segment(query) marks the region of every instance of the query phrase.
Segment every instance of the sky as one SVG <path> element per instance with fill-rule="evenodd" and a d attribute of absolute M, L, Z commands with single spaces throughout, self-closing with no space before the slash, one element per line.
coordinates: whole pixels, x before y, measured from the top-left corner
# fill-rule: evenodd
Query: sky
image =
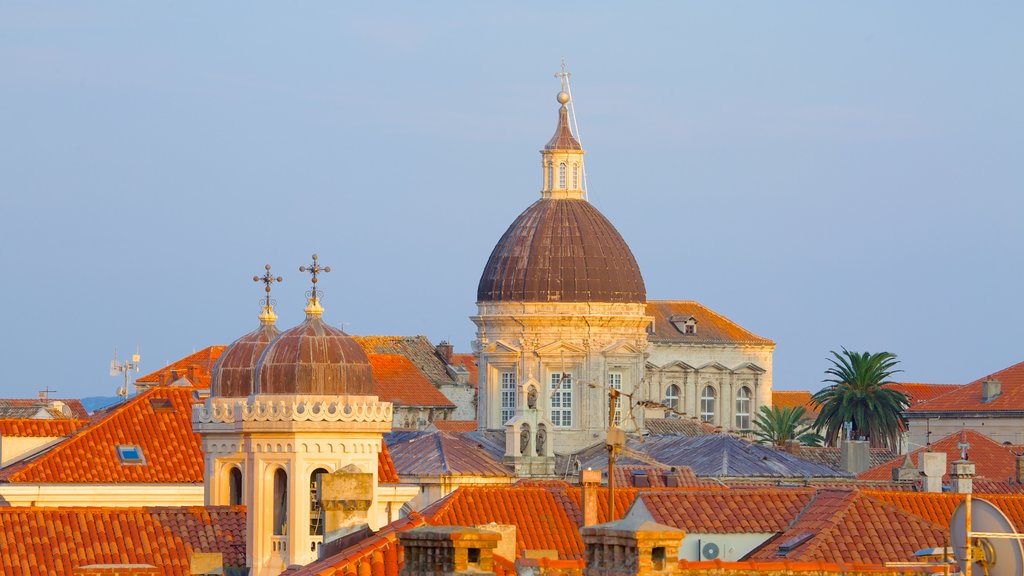
<path fill-rule="evenodd" d="M 0 286 L 6 329 L 0 339 L 0 397 L 29 397 L 48 386 L 57 398 L 113 394 L 120 381 L 107 373 L 115 346 L 121 359 L 139 346 L 144 374 L 210 344 L 225 344 L 256 327 L 262 289 L 251 280 L 269 262 L 285 281 L 273 291 L 282 328 L 301 322 L 308 279 L 297 270 L 315 251 L 333 270 L 320 281 L 327 321 L 355 334 L 422 334 L 470 350 L 477 279 L 504 228 L 540 195 L 539 151 L 555 128 L 558 63 L 566 58 L 587 165 L 590 200 L 617 226 L 639 261 L 650 299 L 695 299 L 775 343 L 775 389 L 818 389 L 832 349 L 897 353 L 904 381 L 964 383 L 1023 360 L 1024 137 L 1023 2 L 533 2 L 513 3 L 0 2 Z"/>

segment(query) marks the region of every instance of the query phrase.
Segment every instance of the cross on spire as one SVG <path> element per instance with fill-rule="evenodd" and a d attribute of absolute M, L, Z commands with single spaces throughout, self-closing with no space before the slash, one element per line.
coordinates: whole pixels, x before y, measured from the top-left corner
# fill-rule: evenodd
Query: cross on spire
<path fill-rule="evenodd" d="M 560 79 L 561 85 L 561 89 L 563 92 L 567 92 L 568 81 L 572 74 L 566 71 L 565 59 L 562 57 L 561 64 L 561 71 L 554 74 L 555 77 Z"/>
<path fill-rule="evenodd" d="M 307 310 L 308 314 L 312 310 L 318 310 L 322 312 L 322 308 L 319 308 L 317 288 L 318 276 L 322 273 L 329 273 L 331 270 L 329 266 L 320 266 L 317 254 L 312 254 L 312 263 L 306 266 L 300 266 L 299 272 L 307 272 L 311 275 L 312 283 L 312 288 L 310 292 L 310 301 Z"/>
<path fill-rule="evenodd" d="M 56 392 L 56 390 L 52 390 L 47 386 L 45 386 L 47 387 L 39 392 L 39 396 L 40 400 L 47 400 L 50 393 Z"/>
<path fill-rule="evenodd" d="M 265 287 L 265 296 L 263 300 L 263 309 L 259 319 L 263 322 L 271 324 L 276 320 L 276 316 L 273 311 L 273 301 L 270 296 L 273 282 L 281 283 L 284 279 L 279 276 L 275 277 L 270 273 L 271 265 L 265 264 L 265 275 L 252 277 L 254 282 L 262 282 Z"/>

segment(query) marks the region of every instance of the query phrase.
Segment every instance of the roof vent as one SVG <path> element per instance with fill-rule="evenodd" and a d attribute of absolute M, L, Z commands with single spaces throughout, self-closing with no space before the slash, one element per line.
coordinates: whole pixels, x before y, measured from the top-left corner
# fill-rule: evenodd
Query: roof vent
<path fill-rule="evenodd" d="M 787 554 L 801 545 L 814 536 L 814 533 L 809 532 L 805 532 L 797 535 L 780 544 L 778 548 L 778 555 L 783 556 Z"/>
<path fill-rule="evenodd" d="M 632 483 L 634 487 L 639 488 L 646 488 L 650 487 L 650 481 L 647 472 L 644 470 L 633 470 L 632 473 Z"/>
<path fill-rule="evenodd" d="M 681 334 L 696 334 L 697 322 L 696 318 L 691 315 L 683 314 L 677 314 L 669 316 L 669 321 Z"/>
<path fill-rule="evenodd" d="M 1001 395 L 1001 382 L 996 379 L 987 379 L 982 384 L 982 396 L 981 401 L 984 403 L 990 402 Z"/>
<path fill-rule="evenodd" d="M 174 412 L 175 408 L 173 402 L 168 398 L 150 398 L 149 401 L 150 405 L 154 412 Z"/>

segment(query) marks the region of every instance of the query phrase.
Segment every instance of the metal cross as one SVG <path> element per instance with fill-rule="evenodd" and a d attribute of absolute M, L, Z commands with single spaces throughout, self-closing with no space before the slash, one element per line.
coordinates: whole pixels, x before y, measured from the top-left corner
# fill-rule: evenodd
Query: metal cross
<path fill-rule="evenodd" d="M 56 392 L 56 390 L 52 390 L 48 388 L 48 386 L 43 390 L 39 391 L 39 396 L 40 400 L 44 400 L 48 399 L 48 395 L 51 393 Z"/>
<path fill-rule="evenodd" d="M 561 90 L 564 92 L 568 91 L 566 89 L 569 77 L 573 74 L 566 72 L 565 58 L 562 58 L 561 65 L 561 71 L 554 74 L 555 77 L 560 79 L 561 85 Z"/>
<path fill-rule="evenodd" d="M 316 285 L 318 281 L 318 275 L 321 273 L 329 273 L 331 270 L 329 266 L 321 267 L 318 262 L 318 258 L 317 254 L 312 254 L 312 263 L 307 266 L 300 266 L 299 271 L 302 272 L 309 272 L 312 277 L 312 284 L 311 299 L 315 302 L 317 299 L 317 294 Z"/>
<path fill-rule="evenodd" d="M 258 276 L 253 277 L 253 282 L 263 282 L 265 286 L 265 290 L 266 294 L 264 302 L 265 307 L 271 307 L 271 300 L 270 296 L 272 284 L 275 282 L 279 283 L 283 281 L 283 278 L 279 276 L 275 277 L 270 273 L 271 265 L 267 264 L 265 266 L 265 273 L 262 277 Z"/>

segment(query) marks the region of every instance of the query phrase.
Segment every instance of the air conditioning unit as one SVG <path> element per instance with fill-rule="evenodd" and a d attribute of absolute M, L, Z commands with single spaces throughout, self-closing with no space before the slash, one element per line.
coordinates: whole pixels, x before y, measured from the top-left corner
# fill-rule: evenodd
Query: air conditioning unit
<path fill-rule="evenodd" d="M 702 561 L 719 559 L 721 555 L 721 544 L 718 542 L 710 540 L 698 540 L 699 558 Z"/>

